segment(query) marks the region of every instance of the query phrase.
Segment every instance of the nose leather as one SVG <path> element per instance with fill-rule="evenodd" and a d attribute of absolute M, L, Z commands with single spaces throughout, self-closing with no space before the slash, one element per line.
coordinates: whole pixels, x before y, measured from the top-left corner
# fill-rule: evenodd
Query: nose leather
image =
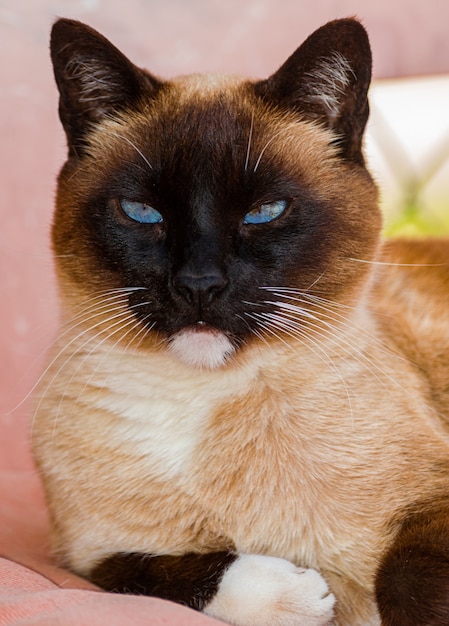
<path fill-rule="evenodd" d="M 227 282 L 223 273 L 217 268 L 204 273 L 200 273 L 187 269 L 179 271 L 173 278 L 172 283 L 176 291 L 190 304 L 206 304 L 211 302 L 217 294 L 221 292 L 225 287 Z"/>

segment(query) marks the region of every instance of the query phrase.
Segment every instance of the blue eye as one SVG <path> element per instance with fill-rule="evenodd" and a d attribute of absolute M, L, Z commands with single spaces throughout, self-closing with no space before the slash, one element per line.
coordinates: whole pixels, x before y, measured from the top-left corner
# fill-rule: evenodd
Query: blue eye
<path fill-rule="evenodd" d="M 144 203 L 125 200 L 121 199 L 120 204 L 121 208 L 125 214 L 133 220 L 140 223 L 147 224 L 154 224 L 163 222 L 163 217 L 160 212 L 155 209 L 150 205 Z"/>
<path fill-rule="evenodd" d="M 243 224 L 263 224 L 271 222 L 281 215 L 285 210 L 287 206 L 287 200 L 278 200 L 276 201 L 262 204 L 245 215 L 243 222 Z"/>

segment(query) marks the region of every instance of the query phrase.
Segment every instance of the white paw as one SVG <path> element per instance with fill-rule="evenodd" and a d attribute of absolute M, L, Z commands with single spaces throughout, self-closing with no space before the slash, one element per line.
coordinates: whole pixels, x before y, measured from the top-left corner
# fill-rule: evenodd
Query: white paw
<path fill-rule="evenodd" d="M 225 573 L 214 598 L 205 608 L 204 613 L 237 626 L 330 626 L 334 614 L 333 610 L 335 599 L 328 589 L 327 583 L 316 570 L 299 568 L 286 560 L 273 557 L 257 555 L 240 555 Z"/>

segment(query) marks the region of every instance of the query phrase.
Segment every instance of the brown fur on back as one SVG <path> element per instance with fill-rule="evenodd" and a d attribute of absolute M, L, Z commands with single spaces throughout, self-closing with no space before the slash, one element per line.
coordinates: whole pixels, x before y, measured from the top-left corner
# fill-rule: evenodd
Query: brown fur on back
<path fill-rule="evenodd" d="M 429 391 L 429 403 L 436 406 L 443 420 L 447 420 L 447 408 L 449 404 L 449 376 L 447 355 L 449 351 L 449 327 L 446 320 L 449 303 L 448 239 L 432 239 L 428 240 L 404 240 L 387 243 L 381 260 L 393 264 L 385 267 L 384 275 L 378 281 L 375 296 L 379 298 L 378 309 L 385 316 L 392 344 L 396 346 L 424 373 L 430 384 Z"/>

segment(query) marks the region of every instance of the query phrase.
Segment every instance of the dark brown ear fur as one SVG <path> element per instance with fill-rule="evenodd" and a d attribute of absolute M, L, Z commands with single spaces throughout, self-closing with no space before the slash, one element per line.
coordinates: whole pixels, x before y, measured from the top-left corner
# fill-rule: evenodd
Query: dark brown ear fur
<path fill-rule="evenodd" d="M 300 112 L 311 119 L 316 119 L 337 134 L 341 153 L 345 158 L 363 163 L 361 148 L 362 137 L 369 113 L 367 93 L 371 78 L 371 51 L 367 33 L 361 24 L 355 19 L 343 19 L 330 22 L 313 33 L 268 80 L 260 82 L 257 87 L 259 94 L 270 102 L 287 109 Z"/>
<path fill-rule="evenodd" d="M 376 595 L 383 626 L 447 626 L 449 622 L 449 501 L 422 507 L 420 511 L 408 514 L 400 527 L 396 540 L 384 556 L 376 578 Z"/>
<path fill-rule="evenodd" d="M 83 139 L 93 124 L 97 123 L 106 116 L 137 103 L 144 93 L 147 97 L 157 90 L 161 83 L 149 74 L 133 65 L 126 57 L 105 38 L 93 29 L 77 21 L 61 19 L 54 24 L 51 35 L 51 54 L 56 82 L 60 93 L 59 114 L 67 136 L 70 155 L 82 152 Z"/>

